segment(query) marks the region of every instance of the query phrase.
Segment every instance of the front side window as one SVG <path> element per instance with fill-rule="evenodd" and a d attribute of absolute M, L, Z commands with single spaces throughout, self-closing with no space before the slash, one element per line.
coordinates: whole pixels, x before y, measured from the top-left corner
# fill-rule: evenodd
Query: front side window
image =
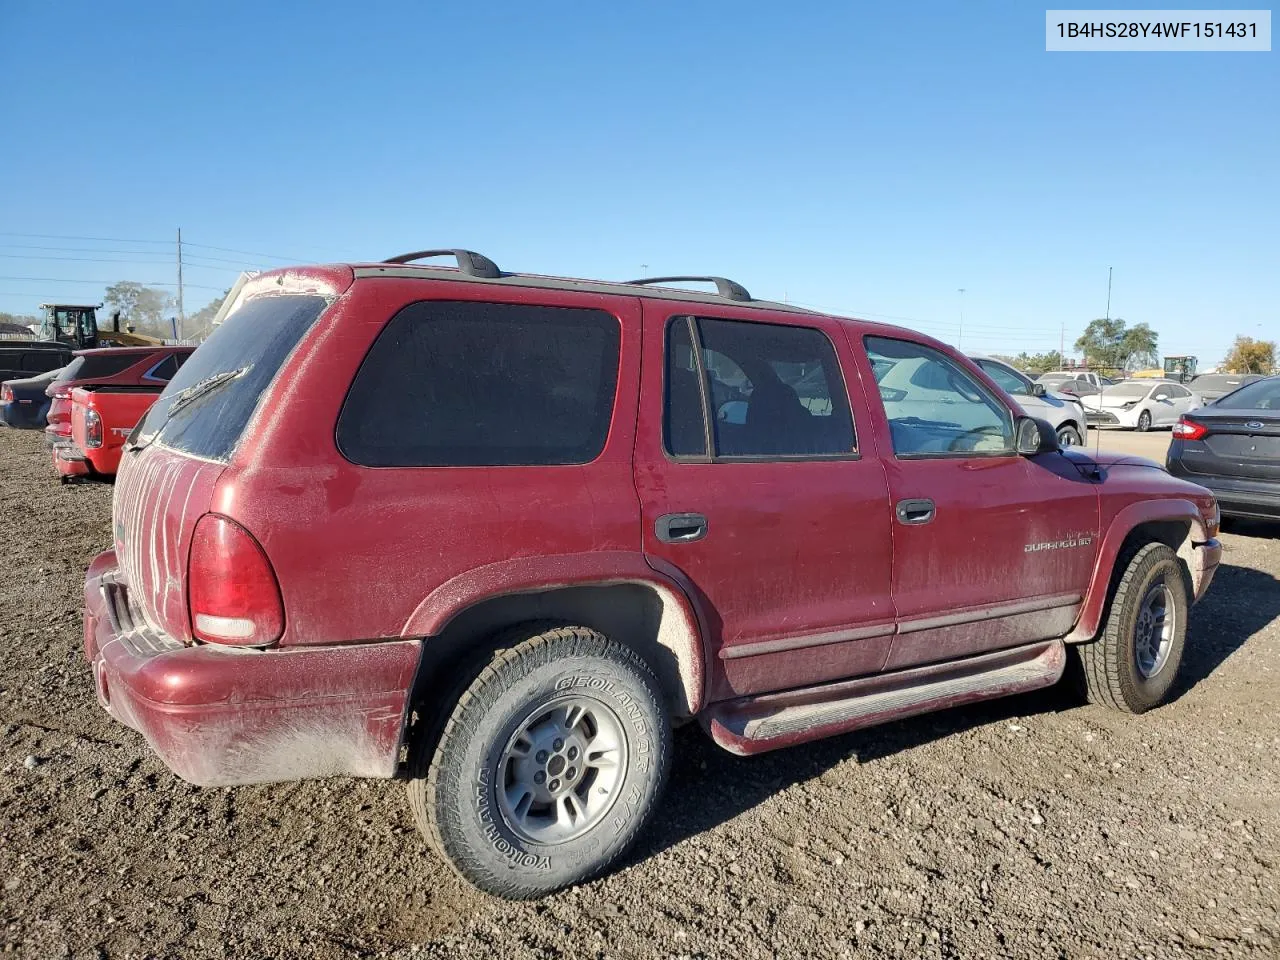
<path fill-rule="evenodd" d="M 612 417 L 617 380 L 621 332 L 618 320 L 602 310 L 464 301 L 423 301 L 406 306 L 388 322 L 363 362 L 348 392 L 337 426 L 338 447 L 349 460 L 364 466 L 485 466 L 582 464 L 594 460 L 603 450 Z"/>
<path fill-rule="evenodd" d="M 665 440 L 667 451 L 675 456 L 706 455 L 704 408 L 709 416 L 714 457 L 759 459 L 852 456 L 857 451 L 852 415 L 835 351 L 825 334 L 813 328 L 743 321 L 680 317 L 668 326 Z M 701 351 L 691 346 L 695 335 Z"/>
<path fill-rule="evenodd" d="M 889 423 L 896 456 L 904 457 L 963 455 L 1012 455 L 1014 448 L 1013 414 L 956 363 L 937 350 L 916 342 L 868 336 L 865 343 Z"/>

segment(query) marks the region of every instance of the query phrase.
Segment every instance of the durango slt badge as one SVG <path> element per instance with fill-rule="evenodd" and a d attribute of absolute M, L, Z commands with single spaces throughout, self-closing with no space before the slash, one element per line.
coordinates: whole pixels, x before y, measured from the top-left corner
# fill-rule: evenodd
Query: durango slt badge
<path fill-rule="evenodd" d="M 1028 553 L 1059 549 L 1088 546 L 1092 543 L 1093 537 L 1085 535 L 1062 540 L 1045 542 L 1029 543 L 1025 545 L 1024 552 Z"/>

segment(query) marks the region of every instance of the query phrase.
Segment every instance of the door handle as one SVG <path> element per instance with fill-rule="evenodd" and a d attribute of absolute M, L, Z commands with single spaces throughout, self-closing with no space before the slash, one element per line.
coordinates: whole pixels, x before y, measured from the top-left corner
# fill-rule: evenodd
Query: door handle
<path fill-rule="evenodd" d="M 917 525 L 930 522 L 935 517 L 935 502 L 930 499 L 908 499 L 899 501 L 896 505 L 896 514 L 899 521 L 907 525 Z"/>
<path fill-rule="evenodd" d="M 708 531 L 708 522 L 705 516 L 695 513 L 666 514 L 658 518 L 655 525 L 656 536 L 660 541 L 670 543 L 681 543 L 694 542 L 704 538 Z"/>

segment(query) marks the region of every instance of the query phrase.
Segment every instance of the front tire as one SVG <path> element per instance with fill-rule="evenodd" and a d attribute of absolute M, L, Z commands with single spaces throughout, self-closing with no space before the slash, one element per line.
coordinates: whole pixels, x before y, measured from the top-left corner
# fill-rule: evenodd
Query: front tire
<path fill-rule="evenodd" d="M 1087 700 L 1130 713 L 1142 713 L 1166 702 L 1176 679 L 1183 655 L 1189 605 L 1182 569 L 1175 552 L 1163 543 L 1146 543 L 1122 555 L 1122 572 L 1116 585 L 1102 631 L 1093 642 L 1076 647 L 1079 673 Z"/>
<path fill-rule="evenodd" d="M 1058 441 L 1060 448 L 1076 447 L 1081 446 L 1083 442 L 1079 431 L 1072 425 L 1068 424 L 1061 427 L 1057 433 Z"/>
<path fill-rule="evenodd" d="M 1136 428 L 1138 432 L 1147 432 L 1151 429 L 1152 423 L 1151 415 L 1149 411 L 1143 410 L 1140 414 L 1137 423 Z"/>
<path fill-rule="evenodd" d="M 497 652 L 459 699 L 442 732 L 425 776 L 407 784 L 414 819 L 430 843 L 464 879 L 487 893 L 511 899 L 535 898 L 602 873 L 625 852 L 650 818 L 666 780 L 671 753 L 671 730 L 656 675 L 636 652 L 585 627 L 532 625 L 506 640 L 514 645 Z"/>

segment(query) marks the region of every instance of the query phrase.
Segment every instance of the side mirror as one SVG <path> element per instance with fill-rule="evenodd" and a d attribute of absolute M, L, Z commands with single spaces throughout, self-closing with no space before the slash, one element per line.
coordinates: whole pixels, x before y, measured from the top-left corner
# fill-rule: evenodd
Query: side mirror
<path fill-rule="evenodd" d="M 1016 451 L 1019 456 L 1032 457 L 1045 453 L 1056 452 L 1060 449 L 1055 429 L 1048 423 L 1040 418 L 1020 417 L 1016 424 Z"/>
<path fill-rule="evenodd" d="M 1031 395 L 1035 397 L 1044 397 L 1047 392 L 1045 385 L 1039 382 L 1033 382 L 1031 386 Z"/>

